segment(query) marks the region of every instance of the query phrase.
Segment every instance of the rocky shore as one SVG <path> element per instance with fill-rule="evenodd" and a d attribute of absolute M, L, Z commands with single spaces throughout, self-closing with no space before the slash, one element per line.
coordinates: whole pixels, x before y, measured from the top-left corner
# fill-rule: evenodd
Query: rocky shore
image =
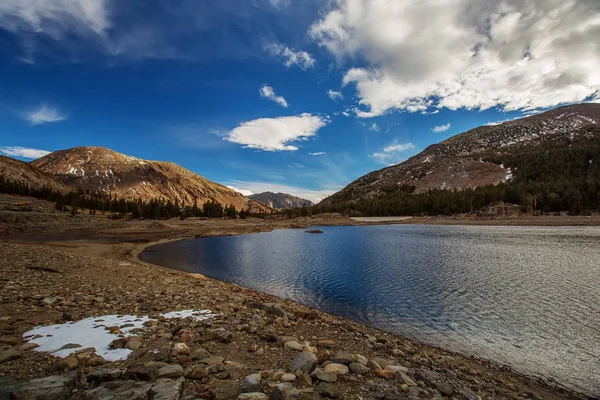
<path fill-rule="evenodd" d="M 0 399 L 327 399 L 583 399 L 587 397 L 536 378 L 522 376 L 502 366 L 428 346 L 294 303 L 234 285 L 141 262 L 137 256 L 147 246 L 159 240 L 171 240 L 182 237 L 256 232 L 280 227 L 277 222 L 251 221 L 226 221 L 211 223 L 205 221 L 132 221 L 82 220 L 71 226 L 47 225 L 45 232 L 37 223 L 34 237 L 25 225 L 18 230 L 26 236 L 5 236 L 0 243 Z M 26 341 L 22 335 L 37 326 L 79 321 L 94 316 L 100 328 L 118 337 L 111 344 L 111 348 L 126 349 L 130 354 L 126 359 L 109 362 L 94 347 L 82 348 L 75 341 L 67 344 L 77 351 L 63 359 L 35 349 L 34 340 Z M 139 328 L 131 329 L 130 324 L 112 326 L 102 325 L 103 315 L 132 315 L 149 317 Z M 215 316 L 201 320 L 192 317 L 168 318 L 160 314 L 189 309 L 211 311 Z M 305 228 L 311 225 L 349 224 L 348 219 L 294 221 L 295 228 Z"/>

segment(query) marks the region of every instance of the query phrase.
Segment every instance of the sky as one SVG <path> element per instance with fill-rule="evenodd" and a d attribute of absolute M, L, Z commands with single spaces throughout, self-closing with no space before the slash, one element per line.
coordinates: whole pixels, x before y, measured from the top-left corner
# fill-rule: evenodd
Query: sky
<path fill-rule="evenodd" d="M 366 173 L 404 161 L 430 145 L 477 126 L 509 120 L 563 104 L 600 100 L 600 2 L 596 0 L 183 0 L 1 0 L 0 5 L 0 153 L 28 161 L 57 150 L 80 146 L 101 146 L 144 159 L 173 161 L 203 176 L 247 194 L 267 191 L 286 192 L 316 201 L 340 189 Z"/>

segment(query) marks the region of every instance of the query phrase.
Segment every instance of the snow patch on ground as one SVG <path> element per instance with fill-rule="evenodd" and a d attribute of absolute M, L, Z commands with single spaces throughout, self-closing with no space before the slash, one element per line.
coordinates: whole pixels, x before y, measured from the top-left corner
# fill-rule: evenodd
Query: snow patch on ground
<path fill-rule="evenodd" d="M 143 328 L 144 324 L 151 319 L 147 316 L 119 315 L 106 315 L 104 316 L 87 318 L 76 322 L 71 321 L 66 323 L 46 326 L 39 326 L 23 334 L 23 338 L 30 343 L 34 343 L 40 345 L 34 350 L 38 351 L 49 352 L 58 357 L 64 358 L 75 352 L 85 348 L 94 347 L 97 353 L 109 362 L 126 359 L 132 351 L 128 349 L 110 349 L 109 345 L 113 340 L 134 335 L 137 331 Z M 193 318 L 199 322 L 217 315 L 208 310 L 194 310 L 190 309 L 165 313 L 160 315 L 168 319 Z M 105 328 L 118 325 L 121 335 L 111 333 Z M 62 349 L 66 344 L 75 344 L 80 346 L 74 348 Z"/>

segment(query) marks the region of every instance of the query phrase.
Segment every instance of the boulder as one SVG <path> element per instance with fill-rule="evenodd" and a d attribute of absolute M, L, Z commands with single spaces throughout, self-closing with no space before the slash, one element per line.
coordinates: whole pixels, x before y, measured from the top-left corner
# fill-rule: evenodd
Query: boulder
<path fill-rule="evenodd" d="M 183 368 L 179 365 L 175 364 L 170 364 L 162 367 L 158 369 L 158 378 L 178 379 L 179 378 L 183 376 L 184 372 Z"/>
<path fill-rule="evenodd" d="M 309 374 L 314 371 L 318 362 L 317 357 L 315 354 L 308 352 L 302 352 L 297 355 L 294 359 L 291 364 L 291 371 L 294 373 L 299 370 Z"/>

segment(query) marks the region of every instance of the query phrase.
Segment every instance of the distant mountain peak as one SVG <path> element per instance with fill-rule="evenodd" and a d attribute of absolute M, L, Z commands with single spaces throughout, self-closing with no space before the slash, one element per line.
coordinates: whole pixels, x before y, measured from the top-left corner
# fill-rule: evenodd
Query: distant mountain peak
<path fill-rule="evenodd" d="M 252 200 L 258 201 L 270 207 L 279 209 L 286 208 L 298 208 L 304 205 L 308 206 L 312 206 L 313 204 L 311 201 L 294 196 L 289 194 L 283 193 L 275 193 L 268 191 L 270 192 L 265 192 L 248 196 Z"/>

